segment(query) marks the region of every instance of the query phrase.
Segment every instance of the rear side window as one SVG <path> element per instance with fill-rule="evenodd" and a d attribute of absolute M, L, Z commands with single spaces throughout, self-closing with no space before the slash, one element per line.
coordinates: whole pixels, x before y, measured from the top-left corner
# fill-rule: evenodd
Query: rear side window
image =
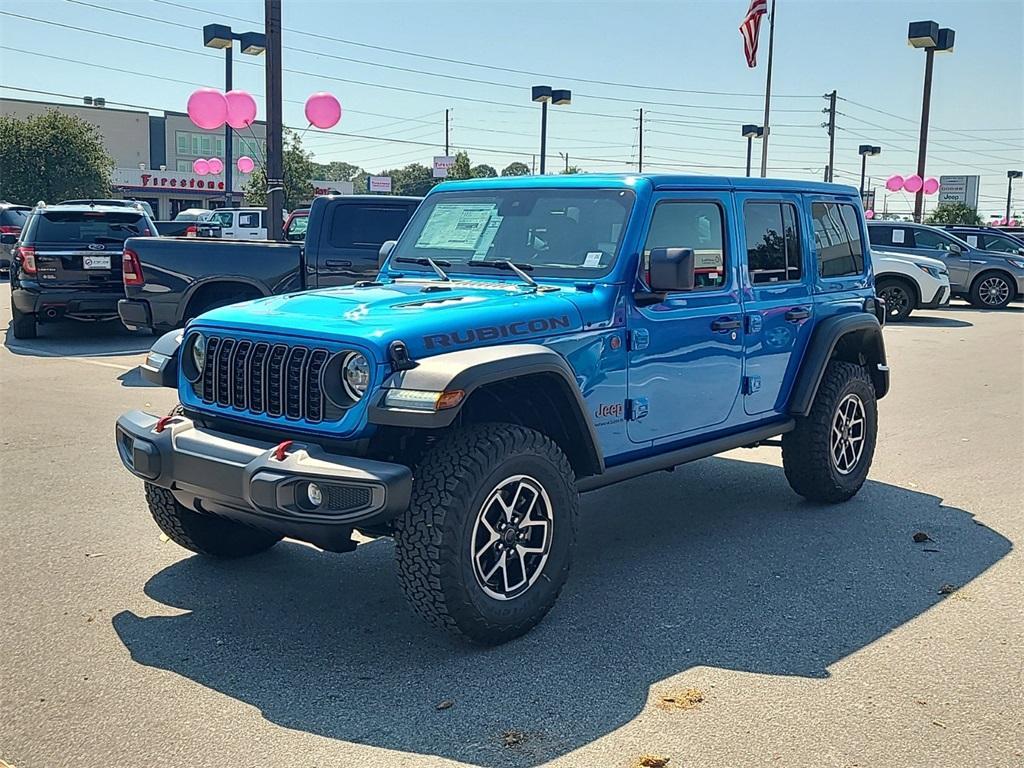
<path fill-rule="evenodd" d="M 801 277 L 801 253 L 794 205 L 786 203 L 747 203 L 744 208 L 744 217 L 749 277 L 753 285 L 799 281 Z"/>
<path fill-rule="evenodd" d="M 952 238 L 938 232 L 922 228 L 915 228 L 914 233 L 915 247 L 930 249 L 949 251 L 955 242 Z"/>
<path fill-rule="evenodd" d="M 412 212 L 405 206 L 393 206 L 342 204 L 336 206 L 331 219 L 328 240 L 330 246 L 336 248 L 371 248 L 378 249 L 385 241 L 397 239 Z"/>
<path fill-rule="evenodd" d="M 137 213 L 129 212 L 120 213 L 84 211 L 80 212 L 51 211 L 42 212 L 35 217 L 30 236 L 32 243 L 120 243 L 130 237 L 150 234 L 145 217 Z"/>
<path fill-rule="evenodd" d="M 286 235 L 286 239 L 291 240 L 300 241 L 304 239 L 308 226 L 308 216 L 296 216 L 290 221 Z"/>
<path fill-rule="evenodd" d="M 243 212 L 238 214 L 239 221 L 238 228 L 254 229 L 258 229 L 261 227 L 260 220 L 260 212 Z"/>
<path fill-rule="evenodd" d="M 691 248 L 694 252 L 695 278 L 695 290 L 710 290 L 722 287 L 726 281 L 722 210 L 717 204 L 708 202 L 659 202 L 654 211 L 643 253 L 643 267 L 645 276 L 649 274 L 650 252 L 656 248 Z"/>
<path fill-rule="evenodd" d="M 15 227 L 23 227 L 27 219 L 29 213 L 31 209 L 27 208 L 8 208 L 0 211 L 0 226 Z"/>
<path fill-rule="evenodd" d="M 818 264 L 818 269 L 820 277 L 837 277 L 864 274 L 864 258 L 857 213 L 853 206 L 843 204 L 813 202 L 811 210 Z"/>

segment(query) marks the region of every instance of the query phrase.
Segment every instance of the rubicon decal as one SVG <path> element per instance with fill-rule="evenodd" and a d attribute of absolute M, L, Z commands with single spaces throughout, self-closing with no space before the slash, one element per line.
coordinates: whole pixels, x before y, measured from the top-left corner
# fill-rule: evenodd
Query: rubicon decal
<path fill-rule="evenodd" d="M 570 317 L 565 315 L 558 317 L 541 318 L 495 326 L 486 326 L 445 333 L 433 334 L 422 337 L 425 347 L 429 350 L 444 348 L 519 336 L 524 336 L 571 327 Z"/>

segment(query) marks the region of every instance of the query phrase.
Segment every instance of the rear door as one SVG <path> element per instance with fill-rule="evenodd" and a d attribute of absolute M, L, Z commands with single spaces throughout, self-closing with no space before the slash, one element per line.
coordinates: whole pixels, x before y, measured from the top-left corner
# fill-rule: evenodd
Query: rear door
<path fill-rule="evenodd" d="M 357 202 L 341 202 L 328 211 L 322 226 L 316 257 L 319 286 L 326 286 L 350 284 L 360 279 L 372 279 L 378 273 L 378 253 L 383 242 L 397 239 L 418 204 L 412 201 L 392 203 L 361 201 Z"/>
<path fill-rule="evenodd" d="M 128 208 L 123 211 L 70 211 L 44 210 L 36 213 L 25 243 L 34 248 L 39 281 L 48 286 L 107 289 L 122 285 L 121 264 L 124 242 L 129 237 L 151 235 L 145 215 Z"/>

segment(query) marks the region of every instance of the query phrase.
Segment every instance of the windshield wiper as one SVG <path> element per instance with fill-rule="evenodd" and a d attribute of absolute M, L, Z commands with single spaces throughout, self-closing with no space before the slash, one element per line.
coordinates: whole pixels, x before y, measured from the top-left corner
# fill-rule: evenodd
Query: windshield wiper
<path fill-rule="evenodd" d="M 450 279 L 441 267 L 452 267 L 451 262 L 444 260 L 434 260 L 428 257 L 420 257 L 416 258 L 404 257 L 397 257 L 392 261 L 403 263 L 410 263 L 430 267 L 439 277 L 442 281 L 450 281 Z"/>
<path fill-rule="evenodd" d="M 537 283 L 533 278 L 529 276 L 525 270 L 533 271 L 533 266 L 529 264 L 516 264 L 507 259 L 492 259 L 494 260 L 472 261 L 468 261 L 467 266 L 471 266 L 508 270 L 513 272 L 526 283 L 533 287 L 538 287 Z"/>

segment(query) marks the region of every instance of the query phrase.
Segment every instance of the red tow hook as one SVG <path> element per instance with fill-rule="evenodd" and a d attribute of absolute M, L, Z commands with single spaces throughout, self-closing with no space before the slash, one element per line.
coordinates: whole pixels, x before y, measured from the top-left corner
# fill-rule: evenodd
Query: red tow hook
<path fill-rule="evenodd" d="M 176 416 L 172 414 L 160 418 L 156 423 L 153 430 L 157 433 L 161 433 L 165 430 L 167 426 Z"/>
<path fill-rule="evenodd" d="M 293 444 L 293 440 L 285 440 L 278 444 L 274 450 L 274 458 L 279 461 L 284 461 L 286 457 L 286 452 Z"/>

